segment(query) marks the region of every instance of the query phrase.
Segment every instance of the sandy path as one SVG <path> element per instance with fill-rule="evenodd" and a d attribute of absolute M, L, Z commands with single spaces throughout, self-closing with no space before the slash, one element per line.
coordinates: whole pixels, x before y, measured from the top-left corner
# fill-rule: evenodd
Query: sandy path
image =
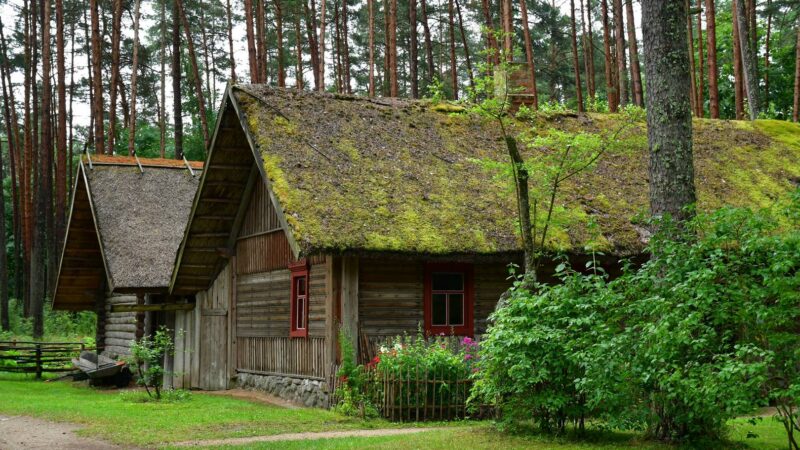
<path fill-rule="evenodd" d="M 324 439 L 335 438 L 388 436 L 412 434 L 436 430 L 440 428 L 402 428 L 400 429 L 384 429 L 318 432 L 291 433 L 266 436 L 257 436 L 237 438 L 192 441 L 173 443 L 169 444 L 170 446 L 183 447 L 191 447 L 196 446 L 209 447 L 213 447 L 225 445 L 244 445 L 253 443 Z"/>
<path fill-rule="evenodd" d="M 100 440 L 76 436 L 74 432 L 82 427 L 76 424 L 52 422 L 21 416 L 0 416 L 0 449 L 7 450 L 50 449 L 69 450 L 113 450 L 122 448 Z"/>

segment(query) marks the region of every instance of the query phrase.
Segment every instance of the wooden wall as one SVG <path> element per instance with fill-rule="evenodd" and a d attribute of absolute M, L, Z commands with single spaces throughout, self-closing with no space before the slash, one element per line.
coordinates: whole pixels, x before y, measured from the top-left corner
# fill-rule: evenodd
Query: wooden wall
<path fill-rule="evenodd" d="M 176 311 L 174 328 L 175 332 L 175 343 L 172 384 L 173 389 L 188 389 L 200 387 L 199 377 L 200 373 L 200 360 L 198 350 L 200 346 L 200 309 L 196 307 L 190 311 Z"/>
<path fill-rule="evenodd" d="M 362 258 L 359 264 L 359 326 L 361 333 L 371 339 L 391 337 L 406 333 L 415 334 L 418 328 L 424 325 L 423 306 L 424 261 L 390 260 Z M 493 311 L 500 296 L 511 284 L 507 279 L 507 267 L 501 263 L 475 263 L 474 268 L 474 286 L 475 294 L 474 315 L 476 336 L 485 332 L 487 316 Z"/>
<path fill-rule="evenodd" d="M 292 256 L 286 236 L 279 223 L 275 209 L 271 202 L 265 185 L 259 182 L 254 189 L 239 234 L 236 251 L 235 316 L 235 345 L 236 370 L 258 373 L 296 375 L 308 377 L 325 377 L 325 330 L 326 322 L 325 305 L 327 297 L 326 264 L 324 257 L 312 259 L 309 274 L 309 338 L 289 338 L 290 321 L 291 277 L 288 265 Z"/>
<path fill-rule="evenodd" d="M 103 327 L 104 341 L 105 346 L 103 353 L 111 357 L 126 356 L 130 356 L 130 348 L 132 341 L 136 339 L 137 335 L 137 330 L 141 332 L 142 323 L 135 312 L 111 312 L 111 306 L 118 304 L 129 304 L 136 303 L 137 299 L 135 295 L 126 295 L 112 294 L 106 298 L 105 305 L 105 318 L 104 323 L 98 325 Z"/>

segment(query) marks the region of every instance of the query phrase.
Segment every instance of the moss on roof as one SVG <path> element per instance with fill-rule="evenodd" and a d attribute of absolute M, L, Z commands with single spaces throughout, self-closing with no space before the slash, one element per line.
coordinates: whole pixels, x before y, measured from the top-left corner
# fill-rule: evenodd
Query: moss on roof
<path fill-rule="evenodd" d="M 247 122 L 246 127 L 263 159 L 266 173 L 303 254 L 335 250 L 393 251 L 434 254 L 507 252 L 520 250 L 511 184 L 487 168 L 480 160 L 508 161 L 497 123 L 459 108 L 443 108 L 428 102 L 362 98 L 283 90 L 251 85 L 232 89 Z M 642 252 L 648 233 L 637 223 L 649 210 L 647 174 L 648 159 L 645 123 L 638 123 L 624 133 L 613 150 L 603 155 L 595 168 L 570 180 L 558 197 L 558 214 L 548 244 L 553 249 L 581 252 L 590 245 L 622 256 Z M 727 205 L 766 207 L 790 191 L 800 178 L 800 125 L 776 121 L 740 122 L 695 120 L 694 148 L 699 208 L 706 209 Z M 619 115 L 537 115 L 535 125 L 515 123 L 516 130 L 540 135 L 553 128 L 575 132 L 602 133 L 619 127 Z"/>

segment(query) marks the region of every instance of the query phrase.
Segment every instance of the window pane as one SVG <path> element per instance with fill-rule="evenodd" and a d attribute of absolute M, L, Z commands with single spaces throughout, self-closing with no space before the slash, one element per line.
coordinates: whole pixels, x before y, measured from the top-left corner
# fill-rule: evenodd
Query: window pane
<path fill-rule="evenodd" d="M 296 299 L 296 306 L 295 311 L 297 315 L 296 318 L 296 329 L 304 329 L 305 327 L 304 318 L 305 320 L 305 313 L 304 309 L 305 305 L 305 302 L 303 297 Z"/>
<path fill-rule="evenodd" d="M 432 325 L 437 326 L 447 326 L 447 303 L 445 294 L 432 294 Z"/>
<path fill-rule="evenodd" d="M 448 299 L 449 307 L 449 326 L 459 326 L 464 325 L 464 299 L 463 294 L 450 294 Z"/>
<path fill-rule="evenodd" d="M 302 276 L 304 277 L 299 277 L 296 279 L 297 287 L 297 294 L 298 296 L 302 296 L 306 294 L 306 277 Z"/>
<path fill-rule="evenodd" d="M 432 273 L 432 290 L 437 291 L 442 290 L 459 291 L 463 290 L 463 273 Z"/>

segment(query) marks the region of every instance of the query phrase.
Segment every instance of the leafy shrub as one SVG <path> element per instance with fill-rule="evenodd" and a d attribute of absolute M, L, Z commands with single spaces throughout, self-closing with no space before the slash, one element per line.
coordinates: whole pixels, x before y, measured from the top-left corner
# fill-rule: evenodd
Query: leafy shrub
<path fill-rule="evenodd" d="M 176 403 L 188 401 L 191 399 L 192 395 L 191 391 L 180 389 L 170 389 L 161 391 L 161 395 L 160 398 L 156 398 L 151 395 L 138 391 L 126 391 L 120 392 L 120 398 L 123 402 L 136 403 L 146 403 L 156 401 L 163 403 Z"/>
<path fill-rule="evenodd" d="M 352 340 L 348 334 L 340 329 L 339 334 L 339 346 L 342 359 L 342 364 L 337 374 L 341 383 L 334 395 L 337 400 L 334 410 L 348 416 L 358 416 L 363 419 L 377 417 L 379 412 L 369 400 L 366 387 L 367 379 L 364 367 L 355 363 L 355 350 Z"/>
<path fill-rule="evenodd" d="M 800 312 L 800 232 L 786 226 L 795 204 L 780 215 L 729 208 L 700 216 L 679 231 L 662 222 L 650 245 L 658 257 L 610 282 L 601 274 L 582 275 L 560 265 L 561 285 L 538 285 L 532 293 L 518 287 L 511 291 L 507 304 L 492 316 L 493 323 L 481 345 L 481 361 L 473 395 L 485 401 L 496 401 L 503 414 L 503 423 L 512 426 L 531 419 L 544 430 L 560 432 L 571 422 L 579 427 L 587 416 L 606 418 L 612 426 L 646 429 L 651 436 L 666 440 L 689 440 L 722 437 L 726 420 L 767 402 L 766 391 L 779 406 L 787 430 L 800 430 L 796 410 L 800 394 L 800 343 L 797 324 Z"/>
<path fill-rule="evenodd" d="M 152 336 L 145 336 L 131 344 L 131 355 L 128 359 L 128 363 L 137 369 L 137 383 L 145 387 L 148 396 L 160 400 L 162 396 L 161 388 L 163 384 L 163 378 L 171 374 L 163 369 L 163 361 L 165 356 L 173 353 L 174 345 L 170 330 L 162 326 Z"/>

